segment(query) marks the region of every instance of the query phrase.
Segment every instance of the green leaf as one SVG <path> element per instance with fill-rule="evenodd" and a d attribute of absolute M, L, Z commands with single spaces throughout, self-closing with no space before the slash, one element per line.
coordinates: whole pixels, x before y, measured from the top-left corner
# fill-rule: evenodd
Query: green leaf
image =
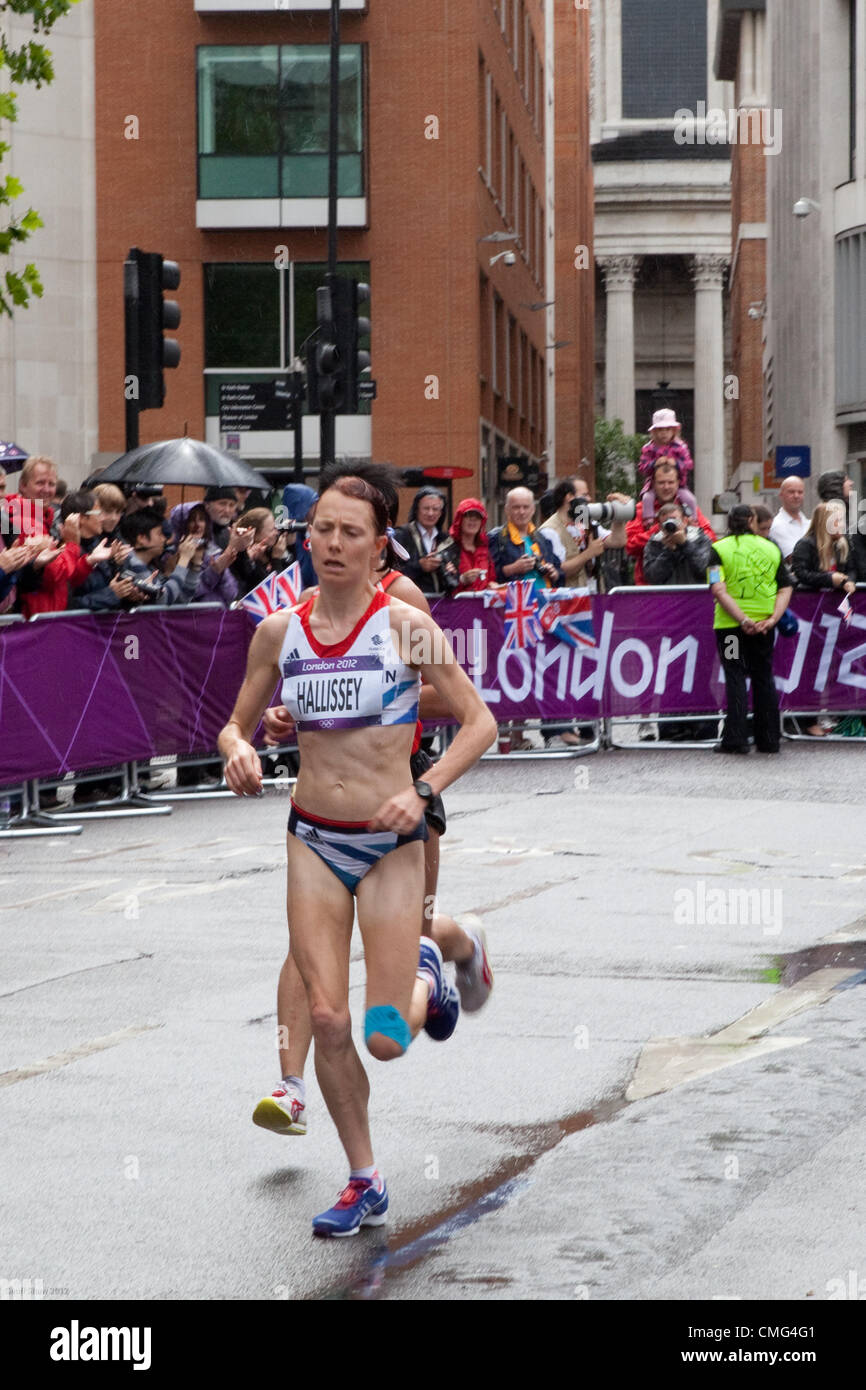
<path fill-rule="evenodd" d="M 30 233 L 44 226 L 44 223 L 37 211 L 31 208 L 27 212 L 20 220 L 21 227 Z"/>
<path fill-rule="evenodd" d="M 5 277 L 7 289 L 12 300 L 17 305 L 26 307 L 29 297 L 28 288 L 22 276 L 15 272 L 7 271 Z"/>
<path fill-rule="evenodd" d="M 11 175 L 7 175 L 3 189 L 5 200 L 10 201 L 22 194 L 24 190 L 23 184 L 15 177 Z"/>
<path fill-rule="evenodd" d="M 14 122 L 17 118 L 16 94 L 12 91 L 8 92 L 0 93 L 0 118 Z"/>

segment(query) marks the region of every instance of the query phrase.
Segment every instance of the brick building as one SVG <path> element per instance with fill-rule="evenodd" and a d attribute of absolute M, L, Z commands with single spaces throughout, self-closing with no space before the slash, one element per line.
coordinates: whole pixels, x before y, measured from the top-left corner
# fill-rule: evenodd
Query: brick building
<path fill-rule="evenodd" d="M 766 190 L 768 159 L 766 141 L 759 137 L 769 131 L 772 117 L 768 101 L 769 64 L 766 45 L 765 0 L 724 0 L 719 12 L 716 36 L 715 76 L 734 83 L 734 106 L 738 119 L 738 138 L 731 148 L 732 255 L 729 285 L 731 332 L 731 444 L 730 483 L 746 499 L 764 486 L 763 362 L 767 275 L 766 256 L 767 232 Z"/>
<path fill-rule="evenodd" d="M 497 508 L 497 458 L 515 456 L 553 472 L 558 452 L 567 465 L 592 451 L 592 270 L 578 271 L 575 247 L 587 246 L 592 266 L 592 189 L 588 138 L 589 14 L 545 0 L 436 0 L 422 7 L 381 0 L 343 0 L 341 19 L 339 268 L 371 284 L 372 361 L 378 399 L 356 416 L 337 417 L 337 453 L 370 455 L 403 467 L 469 467 L 473 477 L 455 485 L 455 498 L 477 491 Z M 122 262 L 133 244 L 181 263 L 182 362 L 168 377 L 165 407 L 141 416 L 141 442 L 187 433 L 234 447 L 253 464 L 288 464 L 294 452 L 290 430 L 253 431 L 230 438 L 219 417 L 220 383 L 272 381 L 289 368 L 315 323 L 315 289 L 326 266 L 329 14 L 320 0 L 156 0 L 133 7 L 95 0 L 95 93 L 100 455 L 115 456 L 124 446 Z M 316 471 L 319 419 L 306 416 L 303 433 L 305 465 Z"/>

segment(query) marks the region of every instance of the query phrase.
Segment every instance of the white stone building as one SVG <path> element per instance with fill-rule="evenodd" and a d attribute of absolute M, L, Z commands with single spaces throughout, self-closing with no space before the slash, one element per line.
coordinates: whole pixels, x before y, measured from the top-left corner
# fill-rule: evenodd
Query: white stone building
<path fill-rule="evenodd" d="M 696 463 L 693 484 L 701 509 L 710 516 L 713 497 L 724 489 L 726 473 L 725 375 L 727 359 L 725 329 L 726 276 L 731 256 L 730 151 L 714 111 L 727 113 L 733 102 L 733 85 L 713 78 L 713 59 L 719 0 L 599 0 L 592 7 L 592 137 L 595 186 L 595 258 L 599 269 L 596 325 L 597 413 L 623 421 L 627 432 L 646 430 L 654 410 L 666 405 L 676 409 Z"/>
<path fill-rule="evenodd" d="M 765 419 L 768 447 L 810 445 L 812 474 L 807 486 L 807 511 L 816 499 L 814 483 L 819 473 L 848 466 L 862 498 L 866 442 L 866 3 L 862 0 L 767 0 L 771 104 L 784 116 L 784 138 L 779 156 L 768 161 L 768 286 L 765 337 Z"/>
<path fill-rule="evenodd" d="M 45 454 L 55 459 L 61 476 L 73 484 L 85 478 L 97 443 L 96 264 L 94 143 L 93 0 L 81 0 L 43 41 L 52 53 L 55 81 L 39 90 L 28 84 L 18 86 L 18 121 L 3 128 L 3 139 L 12 146 L 2 163 L 2 173 L 17 176 L 26 189 L 12 209 L 20 216 L 31 205 L 39 211 L 45 225 L 15 249 L 3 268 L 21 269 L 31 260 L 39 267 L 45 297 L 32 299 L 29 309 L 17 309 L 13 318 L 0 317 L 0 439 L 13 439 L 30 454 Z M 3 17 L 11 44 L 16 47 L 34 37 L 30 20 L 11 15 Z"/>

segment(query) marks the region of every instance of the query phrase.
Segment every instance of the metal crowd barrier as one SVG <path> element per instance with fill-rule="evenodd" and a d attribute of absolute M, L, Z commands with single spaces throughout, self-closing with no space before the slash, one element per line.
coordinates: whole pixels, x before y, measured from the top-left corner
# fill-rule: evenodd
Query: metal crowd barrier
<path fill-rule="evenodd" d="M 34 810 L 30 812 L 32 818 L 38 808 L 40 792 L 95 781 L 120 781 L 121 789 L 117 796 L 108 797 L 67 810 L 55 809 L 46 812 L 38 811 L 40 824 L 78 820 L 82 815 L 90 819 L 112 819 L 146 815 L 162 815 L 170 813 L 170 808 L 154 807 L 141 797 L 131 762 L 122 765 L 78 772 L 71 779 L 32 779 L 30 783 Z M 89 610 L 64 610 L 59 612 L 37 614 L 29 620 L 31 624 L 60 619 L 93 617 Z M 209 608 L 222 606 L 207 604 Z M 148 611 L 144 607 L 136 613 Z"/>
<path fill-rule="evenodd" d="M 704 750 L 714 747 L 719 739 L 719 721 L 725 718 L 725 711 L 719 708 L 714 710 L 683 714 L 663 715 L 656 713 L 633 716 L 611 716 L 604 720 L 603 742 L 605 747 L 632 751 L 636 748 L 647 750 L 659 749 Z M 658 724 L 660 729 L 665 724 L 685 725 L 699 723 L 715 724 L 714 732 L 701 739 L 672 739 L 656 738 L 627 743 L 617 741 L 615 729 L 622 726 L 643 726 Z M 610 597 L 624 592 L 631 595 L 661 593 L 704 591 L 703 585 L 637 585 L 616 587 L 608 592 Z"/>

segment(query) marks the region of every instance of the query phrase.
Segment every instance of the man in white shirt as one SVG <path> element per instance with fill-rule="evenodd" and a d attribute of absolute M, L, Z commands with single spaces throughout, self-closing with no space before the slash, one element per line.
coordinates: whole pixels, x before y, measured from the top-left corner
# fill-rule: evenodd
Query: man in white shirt
<path fill-rule="evenodd" d="M 573 477 L 558 483 L 554 489 L 552 499 L 555 510 L 540 529 L 551 543 L 564 573 L 566 587 L 586 587 L 590 593 L 598 592 L 596 561 L 606 548 L 624 548 L 626 539 L 624 522 L 616 524 L 612 531 L 596 525 L 591 532 L 577 519 L 570 516 L 570 505 L 573 500 L 590 501 L 588 485 L 584 479 Z M 608 500 L 626 503 L 632 500 L 619 493 L 608 495 Z"/>
<path fill-rule="evenodd" d="M 779 490 L 781 506 L 770 527 L 769 538 L 779 546 L 785 563 L 789 563 L 795 545 L 808 529 L 811 520 L 802 513 L 801 509 L 804 498 L 804 483 L 799 477 L 790 477 L 783 480 Z"/>

